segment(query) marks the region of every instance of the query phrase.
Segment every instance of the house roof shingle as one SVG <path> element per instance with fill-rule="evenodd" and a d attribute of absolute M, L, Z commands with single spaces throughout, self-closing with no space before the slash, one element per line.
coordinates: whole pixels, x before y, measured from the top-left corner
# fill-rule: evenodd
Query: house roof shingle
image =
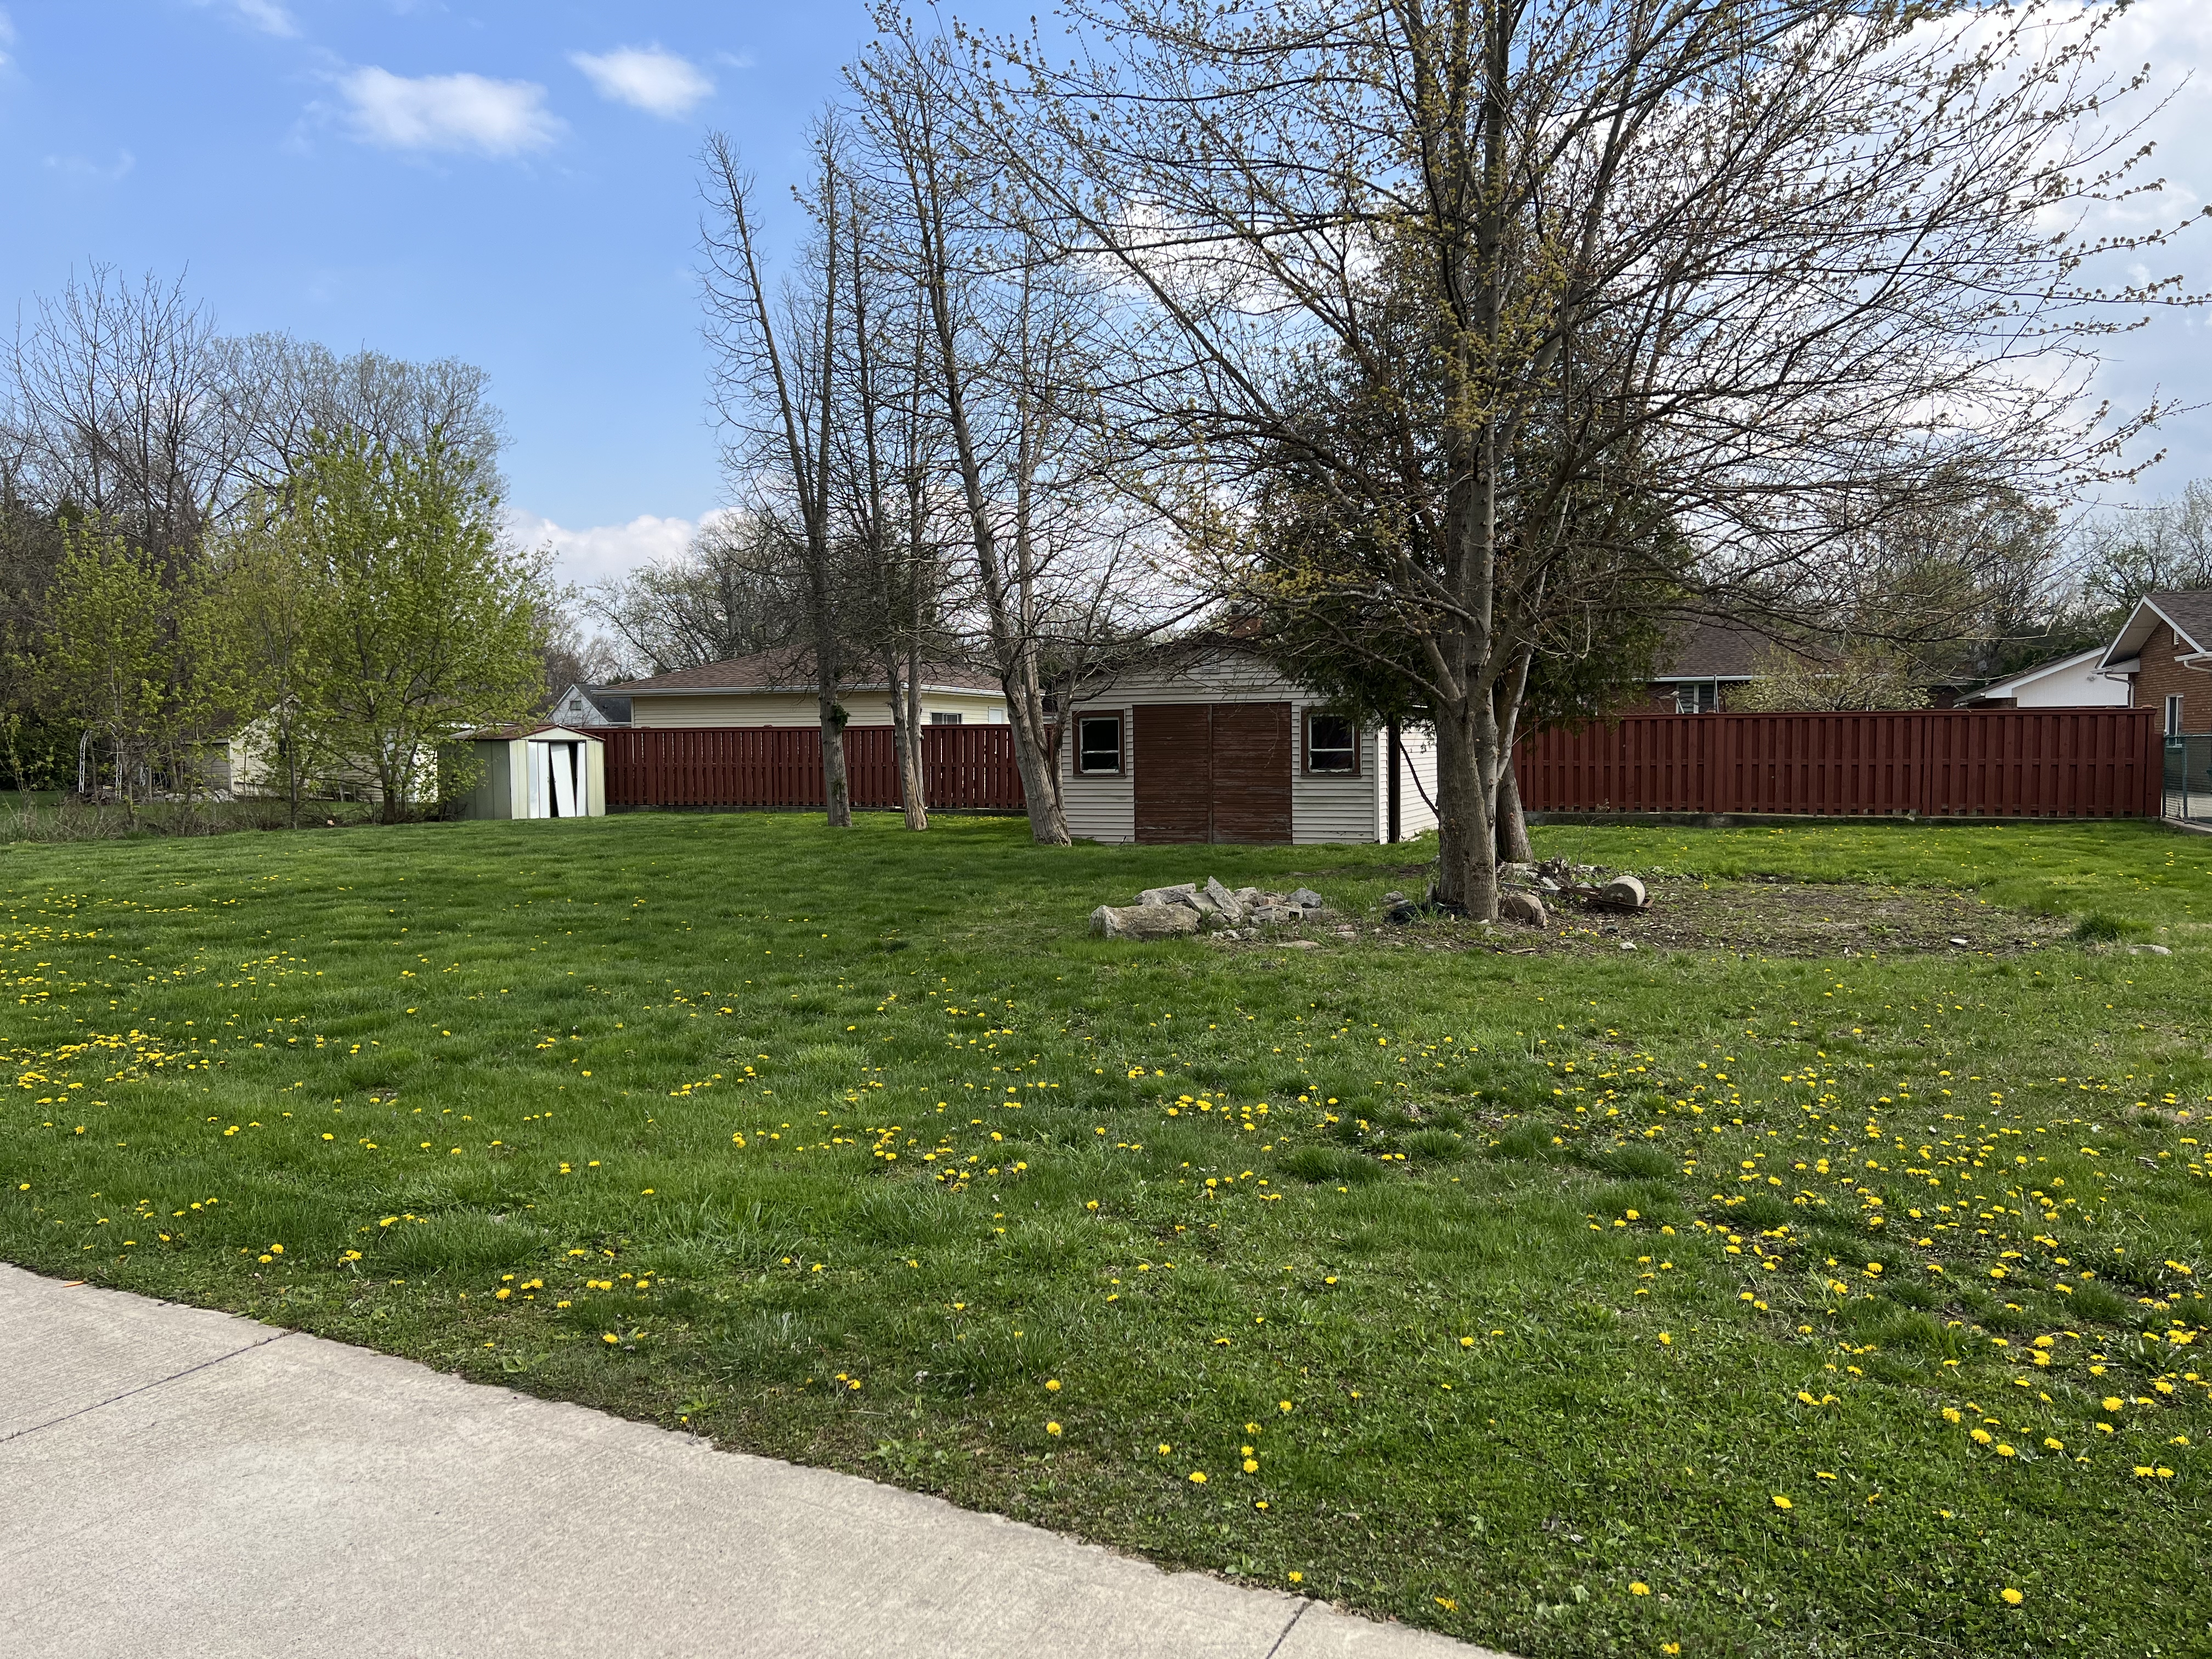
<path fill-rule="evenodd" d="M 1655 680 L 1693 679 L 1749 679 L 1756 676 L 1758 659 L 1775 643 L 1770 636 L 1746 624 L 1699 617 L 1678 624 L 1669 649 L 1661 655 Z"/>
<path fill-rule="evenodd" d="M 2161 619 L 2174 628 L 2190 653 L 2212 652 L 2212 589 L 2153 592 L 2140 600 L 2105 655 L 2103 665 L 2109 666 L 2137 655 Z"/>
<path fill-rule="evenodd" d="M 817 684 L 811 653 L 796 647 L 751 654 L 607 686 L 605 690 L 626 696 L 710 692 L 756 693 L 815 691 Z M 922 684 L 925 689 L 998 692 L 1002 689 L 997 678 L 963 666 L 941 663 L 922 664 Z M 846 690 L 886 690 L 879 676 L 867 674 L 845 679 Z"/>

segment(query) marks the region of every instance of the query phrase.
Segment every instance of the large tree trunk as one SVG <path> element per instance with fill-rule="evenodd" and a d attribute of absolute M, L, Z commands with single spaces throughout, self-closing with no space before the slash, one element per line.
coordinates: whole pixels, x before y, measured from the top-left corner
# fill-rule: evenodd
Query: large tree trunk
<path fill-rule="evenodd" d="M 1014 672 L 1006 677 L 1009 721 L 1013 724 L 1017 765 L 1024 785 L 1026 810 L 1036 843 L 1065 846 L 1072 843 L 1060 794 L 1055 751 L 1050 738 L 1050 723 L 1044 718 L 1033 652 L 1019 652 Z"/>

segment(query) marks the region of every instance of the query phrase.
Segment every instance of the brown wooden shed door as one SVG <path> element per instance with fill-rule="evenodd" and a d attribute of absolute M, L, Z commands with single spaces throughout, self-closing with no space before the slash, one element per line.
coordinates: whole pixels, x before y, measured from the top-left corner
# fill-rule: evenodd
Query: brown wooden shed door
<path fill-rule="evenodd" d="M 1212 706 L 1212 840 L 1218 842 L 1288 842 L 1291 838 L 1292 728 L 1289 702 L 1220 703 Z"/>
<path fill-rule="evenodd" d="M 1134 770 L 1135 838 L 1139 842 L 1289 842 L 1291 836 L 1291 721 L 1289 703 L 1137 705 L 1131 758 Z"/>
<path fill-rule="evenodd" d="M 1133 740 L 1135 840 L 1147 843 L 1205 842 L 1212 838 L 1212 771 L 1210 705 L 1136 705 Z"/>

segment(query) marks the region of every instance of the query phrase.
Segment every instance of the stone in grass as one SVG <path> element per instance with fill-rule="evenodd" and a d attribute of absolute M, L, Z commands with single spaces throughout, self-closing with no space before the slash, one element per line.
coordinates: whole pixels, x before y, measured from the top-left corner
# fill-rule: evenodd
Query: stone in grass
<path fill-rule="evenodd" d="M 1278 905 L 1261 904 L 1252 910 L 1249 918 L 1254 923 L 1265 926 L 1282 926 L 1294 923 L 1303 920 L 1304 912 Z"/>
<path fill-rule="evenodd" d="M 1621 875 L 1610 879 L 1600 888 L 1596 896 L 1600 903 L 1623 908 L 1644 908 L 1649 902 L 1647 890 L 1640 879 L 1630 875 Z"/>
<path fill-rule="evenodd" d="M 1316 940 L 1301 939 L 1296 939 L 1279 942 L 1279 948 L 1291 950 L 1315 950 L 1322 948 Z"/>
<path fill-rule="evenodd" d="M 2157 956 L 2171 956 L 2172 952 L 2169 947 L 2155 944 L 2135 944 L 2127 947 L 2130 954 Z"/>
<path fill-rule="evenodd" d="M 1196 890 L 1194 884 L 1187 883 L 1171 886 L 1145 890 L 1138 895 L 1136 903 L 1139 906 L 1164 906 L 1180 903 Z"/>
<path fill-rule="evenodd" d="M 1322 896 L 1310 888 L 1301 887 L 1289 895 L 1288 904 L 1304 909 L 1319 909 L 1325 907 L 1325 902 Z"/>
<path fill-rule="evenodd" d="M 1513 890 L 1500 896 L 1498 912 L 1501 920 L 1523 926 L 1543 927 L 1547 924 L 1547 915 L 1541 900 L 1534 894 Z"/>
<path fill-rule="evenodd" d="M 1109 939 L 1140 941 L 1194 935 L 1200 930 L 1201 919 L 1197 910 L 1179 902 L 1124 907 L 1100 906 L 1091 914 L 1090 924 L 1091 934 Z"/>
<path fill-rule="evenodd" d="M 1216 878 L 1209 877 L 1204 889 L 1204 896 L 1212 901 L 1222 921 L 1231 926 L 1240 925 L 1245 919 L 1247 907 L 1236 893 L 1221 884 Z"/>

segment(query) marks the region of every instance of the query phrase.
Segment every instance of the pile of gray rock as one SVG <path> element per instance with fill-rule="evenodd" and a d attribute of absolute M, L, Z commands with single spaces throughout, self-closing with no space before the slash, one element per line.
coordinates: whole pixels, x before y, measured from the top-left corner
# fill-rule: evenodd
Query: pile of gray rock
<path fill-rule="evenodd" d="M 1111 939 L 1152 939 L 1188 936 L 1207 932 L 1229 939 L 1264 935 L 1322 915 L 1327 907 L 1321 895 L 1305 887 L 1285 895 L 1249 886 L 1232 890 L 1210 876 L 1203 884 L 1188 884 L 1145 890 L 1129 907 L 1100 906 L 1090 916 L 1092 934 Z"/>

